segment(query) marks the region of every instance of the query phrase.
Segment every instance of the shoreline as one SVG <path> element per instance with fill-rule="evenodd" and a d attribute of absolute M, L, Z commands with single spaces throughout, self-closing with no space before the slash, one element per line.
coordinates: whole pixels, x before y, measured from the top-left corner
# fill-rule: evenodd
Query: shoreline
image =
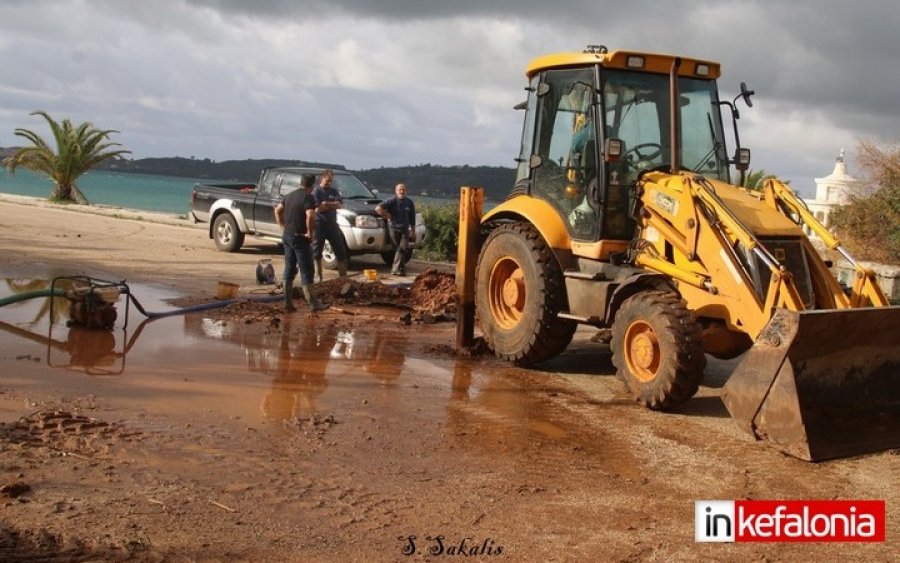
<path fill-rule="evenodd" d="M 53 203 L 49 199 L 40 197 L 11 194 L 0 192 L 0 201 L 14 204 L 86 214 L 148 222 L 194 229 L 205 229 L 206 225 L 202 223 L 195 223 L 187 213 L 181 214 L 150 211 L 100 204 L 81 205 L 77 204 L 63 204 Z"/>

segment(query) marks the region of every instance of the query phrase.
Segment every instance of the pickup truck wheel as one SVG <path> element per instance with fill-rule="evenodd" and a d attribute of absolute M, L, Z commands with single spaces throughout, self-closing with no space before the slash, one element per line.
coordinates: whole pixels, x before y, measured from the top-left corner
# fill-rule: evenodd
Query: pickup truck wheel
<path fill-rule="evenodd" d="M 244 241 L 244 234 L 238 228 L 233 216 L 229 213 L 223 213 L 215 218 L 212 232 L 215 243 L 218 250 L 228 252 L 235 252 L 240 249 Z"/>
<path fill-rule="evenodd" d="M 697 391 L 703 377 L 705 362 L 701 328 L 679 297 L 673 293 L 649 290 L 638 293 L 626 300 L 617 312 L 612 328 L 612 361 L 617 369 L 617 376 L 624 382 L 636 401 L 653 410 L 667 410 L 690 399 Z"/>
<path fill-rule="evenodd" d="M 332 247 L 330 242 L 326 239 L 322 248 L 322 261 L 324 269 L 333 270 L 338 270 L 337 257 Z"/>
<path fill-rule="evenodd" d="M 383 260 L 386 265 L 392 266 L 395 254 L 395 251 L 391 250 L 392 251 L 385 251 L 380 254 Z M 404 265 L 409 262 L 412 256 L 412 249 L 408 249 L 404 257 Z"/>

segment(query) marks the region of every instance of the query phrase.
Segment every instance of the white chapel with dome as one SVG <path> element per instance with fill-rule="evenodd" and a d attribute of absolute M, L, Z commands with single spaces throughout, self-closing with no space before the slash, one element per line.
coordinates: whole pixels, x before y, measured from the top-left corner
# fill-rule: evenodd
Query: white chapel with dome
<path fill-rule="evenodd" d="M 832 173 L 824 177 L 815 179 L 816 187 L 815 199 L 808 199 L 804 200 L 812 214 L 826 227 L 832 228 L 831 214 L 836 206 L 846 204 L 851 193 L 860 181 L 848 174 L 844 157 L 844 150 L 842 149 L 835 163 Z M 814 233 L 805 228 L 808 235 L 815 237 Z"/>

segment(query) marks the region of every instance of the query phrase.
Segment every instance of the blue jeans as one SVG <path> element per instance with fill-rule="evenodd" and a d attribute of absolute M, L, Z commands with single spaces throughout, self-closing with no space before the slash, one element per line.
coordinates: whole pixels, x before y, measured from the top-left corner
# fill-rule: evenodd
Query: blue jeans
<path fill-rule="evenodd" d="M 284 233 L 282 237 L 284 249 L 284 280 L 293 282 L 298 266 L 301 277 L 301 285 L 313 285 L 313 254 L 310 239 L 304 235 L 300 235 Z"/>

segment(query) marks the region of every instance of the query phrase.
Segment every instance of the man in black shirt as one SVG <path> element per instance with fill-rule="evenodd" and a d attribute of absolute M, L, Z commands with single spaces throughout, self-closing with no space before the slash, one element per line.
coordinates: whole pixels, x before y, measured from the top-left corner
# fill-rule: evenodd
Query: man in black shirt
<path fill-rule="evenodd" d="M 316 204 L 311 194 L 315 177 L 311 174 L 303 174 L 300 181 L 301 187 L 288 193 L 275 209 L 275 218 L 277 223 L 283 230 L 282 238 L 285 258 L 284 271 L 284 288 L 285 310 L 290 313 L 296 310 L 292 302 L 293 282 L 298 266 L 301 278 L 301 289 L 310 309 L 316 311 L 327 308 L 311 295 L 310 287 L 313 282 L 313 256 L 311 242 L 314 232 L 315 210 Z"/>

